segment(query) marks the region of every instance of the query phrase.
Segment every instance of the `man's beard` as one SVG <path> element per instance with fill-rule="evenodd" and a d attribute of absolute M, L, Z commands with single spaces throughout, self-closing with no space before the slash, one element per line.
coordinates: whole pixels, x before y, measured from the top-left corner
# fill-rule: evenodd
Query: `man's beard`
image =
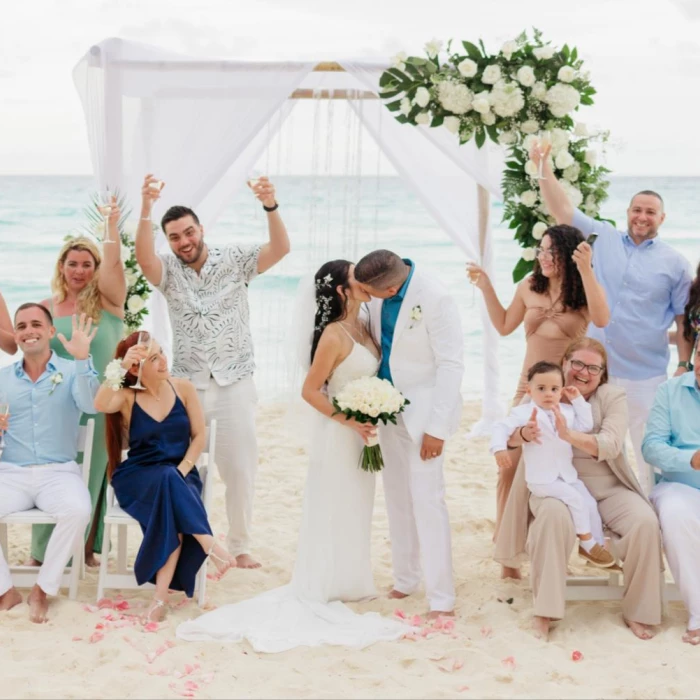
<path fill-rule="evenodd" d="M 204 242 L 202 239 L 196 247 L 194 253 L 194 257 L 190 259 L 187 259 L 179 254 L 176 253 L 176 257 L 182 262 L 186 264 L 192 264 L 197 262 L 201 256 L 203 251 L 204 246 Z"/>

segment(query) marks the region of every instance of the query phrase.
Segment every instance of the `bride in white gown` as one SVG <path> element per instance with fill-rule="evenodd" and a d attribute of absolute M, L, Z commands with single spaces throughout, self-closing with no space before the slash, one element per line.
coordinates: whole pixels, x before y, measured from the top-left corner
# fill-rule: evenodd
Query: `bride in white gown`
<path fill-rule="evenodd" d="M 403 623 L 382 617 L 376 613 L 356 614 L 340 601 L 358 601 L 376 596 L 372 573 L 370 551 L 371 524 L 376 478 L 358 467 L 360 455 L 365 440 L 375 428 L 338 416 L 332 417 L 333 409 L 330 399 L 351 380 L 376 374 L 379 364 L 378 351 L 359 313 L 361 304 L 369 299 L 354 280 L 352 264 L 342 260 L 325 263 L 315 275 L 315 295 L 307 302 L 309 322 L 314 315 L 312 340 L 305 343 L 306 355 L 312 360 L 301 394 L 313 408 L 309 469 L 305 491 L 296 563 L 291 583 L 240 603 L 224 606 L 178 626 L 178 638 L 194 641 L 209 640 L 238 642 L 246 638 L 258 652 L 279 652 L 299 646 L 339 645 L 361 648 L 381 640 L 394 640 L 411 630 Z"/>

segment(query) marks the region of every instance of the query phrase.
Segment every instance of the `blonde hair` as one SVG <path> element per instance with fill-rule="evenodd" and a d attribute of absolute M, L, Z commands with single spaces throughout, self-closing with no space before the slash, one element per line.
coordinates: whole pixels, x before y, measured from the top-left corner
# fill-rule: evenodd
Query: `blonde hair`
<path fill-rule="evenodd" d="M 604 384 L 608 382 L 608 359 L 605 347 L 598 341 L 589 337 L 585 336 L 572 342 L 567 348 L 563 356 L 563 360 L 570 360 L 575 352 L 582 350 L 589 350 L 597 353 L 602 357 L 603 370 L 601 373 L 600 385 Z"/>
<path fill-rule="evenodd" d="M 67 297 L 67 287 L 61 267 L 65 263 L 70 252 L 75 250 L 87 252 L 93 257 L 95 264 L 95 271 L 94 276 L 78 296 L 76 307 L 77 313 L 83 313 L 92 318 L 95 323 L 100 321 L 102 309 L 101 297 L 99 290 L 99 270 L 101 262 L 101 254 L 94 242 L 86 237 L 81 236 L 68 240 L 61 249 L 55 268 L 51 286 L 52 291 L 56 298 L 58 303 L 62 303 Z"/>

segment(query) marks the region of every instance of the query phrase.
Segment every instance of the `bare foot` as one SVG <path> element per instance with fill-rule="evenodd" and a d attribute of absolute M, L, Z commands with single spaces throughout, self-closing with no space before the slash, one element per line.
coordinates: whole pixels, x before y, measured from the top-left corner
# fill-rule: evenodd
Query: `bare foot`
<path fill-rule="evenodd" d="M 410 596 L 410 595 L 399 591 L 395 589 L 393 589 L 388 593 L 388 598 L 393 599 L 403 599 Z"/>
<path fill-rule="evenodd" d="M 23 562 L 22 566 L 35 567 L 40 567 L 42 566 L 42 562 L 30 557 L 29 559 L 24 562 Z"/>
<path fill-rule="evenodd" d="M 146 614 L 142 619 L 142 623 L 146 624 L 150 622 L 160 622 L 165 619 L 167 612 L 167 602 L 155 597 L 154 598 Z"/>
<path fill-rule="evenodd" d="M 654 630 L 648 625 L 628 620 L 623 618 L 626 625 L 636 637 L 642 640 L 651 640 L 654 636 Z M 699 630 L 698 634 L 700 634 Z"/>
<path fill-rule="evenodd" d="M 0 611 L 5 611 L 9 610 L 22 602 L 22 596 L 16 588 L 12 587 L 1 596 L 0 597 Z"/>
<path fill-rule="evenodd" d="M 546 641 L 548 641 L 548 637 L 550 629 L 550 618 L 538 616 L 533 616 L 533 628 L 535 636 L 539 639 Z"/>
<path fill-rule="evenodd" d="M 100 560 L 96 557 L 94 552 L 87 553 L 86 551 L 85 556 L 85 566 L 92 568 L 98 568 L 100 565 Z"/>
<path fill-rule="evenodd" d="M 454 611 L 445 611 L 431 610 L 426 614 L 426 619 L 430 620 L 434 620 L 443 617 L 454 617 L 455 615 Z"/>
<path fill-rule="evenodd" d="M 209 557 L 214 564 L 217 570 L 214 580 L 220 580 L 229 570 L 238 566 L 236 558 L 231 555 L 228 551 L 218 544 L 214 543 L 208 553 Z"/>
<path fill-rule="evenodd" d="M 260 568 L 261 564 L 255 560 L 248 554 L 241 554 L 236 557 L 236 564 L 238 568 L 249 569 L 253 569 Z"/>
<path fill-rule="evenodd" d="M 27 600 L 30 610 L 29 617 L 30 621 L 36 623 L 45 623 L 47 620 L 47 616 L 49 604 L 46 593 L 37 585 L 35 584 L 30 593 Z"/>
<path fill-rule="evenodd" d="M 693 630 L 687 630 L 685 634 L 683 635 L 682 640 L 684 642 L 692 645 L 696 645 L 700 644 L 700 629 Z"/>
<path fill-rule="evenodd" d="M 520 569 L 516 568 L 503 566 L 502 568 L 501 577 L 503 579 L 507 579 L 509 578 L 517 580 L 521 580 L 521 574 Z"/>

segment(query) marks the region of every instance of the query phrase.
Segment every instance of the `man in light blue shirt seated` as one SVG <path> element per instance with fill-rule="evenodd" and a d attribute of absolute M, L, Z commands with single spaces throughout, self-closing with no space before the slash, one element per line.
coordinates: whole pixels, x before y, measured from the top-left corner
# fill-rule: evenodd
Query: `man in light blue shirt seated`
<path fill-rule="evenodd" d="M 694 371 L 674 378 L 659 387 L 649 418 L 642 448 L 644 459 L 655 469 L 657 483 L 650 496 L 659 518 L 668 562 L 689 614 L 689 619 L 684 641 L 693 644 L 700 644 L 700 344 L 695 351 Z"/>
<path fill-rule="evenodd" d="M 20 306 L 15 315 L 15 340 L 23 355 L 22 359 L 0 370 L 0 394 L 4 395 L 5 410 L 0 422 L 4 435 L 5 446 L 0 455 L 0 517 L 37 507 L 55 517 L 57 523 L 48 544 L 45 558 L 27 601 L 30 607 L 30 620 L 44 623 L 48 609 L 47 595 L 57 595 L 64 569 L 77 545 L 82 542 L 91 512 L 90 496 L 77 462 L 80 413 L 95 413 L 93 401 L 99 387 L 98 375 L 92 366 L 88 349 L 97 329 L 91 330 L 92 321 L 83 314 L 79 322 L 73 316 L 73 328 L 70 340 L 59 334 L 59 339 L 75 362 L 59 358 L 48 345 L 56 332 L 50 312 L 42 305 L 30 303 Z M 8 610 L 22 601 L 21 595 L 13 586 L 10 569 L 0 551 L 0 611 Z"/>
<path fill-rule="evenodd" d="M 572 206 L 566 187 L 558 182 L 547 159 L 540 187 L 543 202 L 558 224 L 567 224 L 578 228 L 587 239 L 595 233 L 593 262 L 596 276 L 605 290 L 611 314 L 609 324 L 602 329 L 590 324 L 587 335 L 605 344 L 609 360 L 610 383 L 623 386 L 627 393 L 629 425 L 640 481 L 647 494 L 653 485 L 647 481 L 648 466 L 644 465 L 641 450 L 644 428 L 658 386 L 666 380 L 669 360 L 668 331 L 675 321 L 679 364 L 674 376 L 685 373 L 689 368 L 691 343 L 683 337 L 683 320 L 692 278 L 690 263 L 684 256 L 657 236 L 665 217 L 664 204 L 660 195 L 649 190 L 642 191 L 633 196 L 627 211 L 627 231 L 616 230 L 609 222 L 596 220 Z M 590 213 L 598 213 L 589 203 L 585 209 Z M 532 153 L 533 160 L 540 161 L 536 149 Z"/>

